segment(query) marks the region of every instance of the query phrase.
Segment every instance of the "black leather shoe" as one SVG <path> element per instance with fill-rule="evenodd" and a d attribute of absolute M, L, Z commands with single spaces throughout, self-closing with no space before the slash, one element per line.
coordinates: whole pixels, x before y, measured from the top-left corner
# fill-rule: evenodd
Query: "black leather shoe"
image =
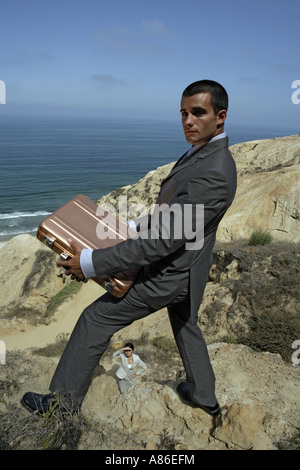
<path fill-rule="evenodd" d="M 58 403 L 58 399 L 56 395 L 52 393 L 44 395 L 32 392 L 28 392 L 21 398 L 21 404 L 28 410 L 33 413 L 40 415 L 47 413 L 50 409 L 54 409 L 54 408 Z"/>
<path fill-rule="evenodd" d="M 75 404 L 71 394 L 67 393 L 50 393 L 45 395 L 32 392 L 28 392 L 21 398 L 21 404 L 29 411 L 38 415 L 44 415 L 49 411 L 54 412 L 59 411 L 63 414 L 74 414 L 80 410 L 80 404 Z"/>
<path fill-rule="evenodd" d="M 216 416 L 220 414 L 221 410 L 218 401 L 215 406 L 211 407 L 209 406 L 201 405 L 192 401 L 190 395 L 188 384 L 187 382 L 182 382 L 177 386 L 177 390 L 180 396 L 194 406 L 200 408 L 207 413 L 212 416 Z"/>

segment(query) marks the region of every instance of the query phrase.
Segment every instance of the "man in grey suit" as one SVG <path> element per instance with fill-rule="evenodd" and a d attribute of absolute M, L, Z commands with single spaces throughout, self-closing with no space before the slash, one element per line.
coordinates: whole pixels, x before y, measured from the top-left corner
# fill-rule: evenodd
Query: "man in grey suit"
<path fill-rule="evenodd" d="M 57 262 L 59 266 L 65 267 L 67 274 L 78 280 L 95 276 L 105 278 L 129 269 L 140 269 L 139 274 L 133 286 L 123 298 L 117 299 L 108 292 L 86 308 L 79 319 L 58 365 L 50 385 L 51 394 L 43 395 L 29 392 L 23 396 L 23 404 L 31 410 L 42 414 L 49 408 L 49 404 L 58 393 L 67 402 L 70 396 L 75 406 L 80 406 L 91 382 L 93 373 L 113 334 L 136 320 L 144 317 L 162 308 L 167 307 L 174 335 L 186 372 L 186 381 L 179 384 L 177 390 L 182 398 L 213 416 L 221 412 L 215 393 L 215 378 L 204 339 L 198 324 L 198 311 L 202 300 L 212 261 L 212 252 L 219 223 L 233 200 L 236 189 L 236 167 L 228 147 L 228 139 L 224 131 L 224 125 L 227 115 L 228 97 L 224 88 L 216 82 L 207 79 L 191 84 L 184 90 L 181 101 L 182 124 L 186 139 L 193 146 L 176 164 L 162 183 L 157 202 L 158 211 L 154 211 L 153 215 L 134 220 L 139 235 L 112 247 L 99 250 L 82 250 L 74 244 L 75 256 L 72 260 Z M 196 240 L 191 244 L 191 233 Z M 168 236 L 163 236 L 166 232 L 166 224 Z M 180 227 L 181 236 L 177 236 Z"/>

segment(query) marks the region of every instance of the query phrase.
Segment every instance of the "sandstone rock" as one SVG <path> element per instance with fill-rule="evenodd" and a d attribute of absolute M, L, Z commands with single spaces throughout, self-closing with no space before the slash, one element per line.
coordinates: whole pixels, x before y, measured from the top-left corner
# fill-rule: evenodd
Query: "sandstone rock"
<path fill-rule="evenodd" d="M 300 403 L 297 391 L 300 381 L 299 369 L 286 364 L 276 355 L 255 352 L 242 345 L 230 345 L 223 343 L 216 343 L 209 346 L 209 352 L 217 379 L 217 394 L 222 410 L 222 416 L 215 421 L 200 409 L 184 404 L 177 395 L 175 378 L 159 385 L 155 380 L 156 370 L 149 364 L 146 381 L 138 381 L 136 387 L 122 395 L 119 394 L 110 359 L 106 358 L 103 362 L 104 368 L 109 376 L 107 381 L 104 375 L 95 378 L 84 403 L 84 411 L 93 413 L 94 418 L 98 418 L 108 423 L 113 423 L 121 431 L 125 431 L 137 439 L 141 437 L 147 449 L 157 449 L 163 440 L 168 441 L 170 446 L 192 450 L 199 449 L 242 449 L 265 450 L 276 449 L 278 444 L 283 438 L 292 437 L 300 423 L 300 417 L 297 413 Z M 102 386 L 106 382 L 108 389 Z"/>
<path fill-rule="evenodd" d="M 135 184 L 122 187 L 104 196 L 98 200 L 98 204 L 109 210 L 113 208 L 116 212 L 117 215 L 126 220 L 145 215 L 151 211 L 151 205 L 156 203 L 156 199 L 159 193 L 161 181 L 168 175 L 175 163 L 172 163 L 159 167 L 155 170 L 149 172 Z"/>
<path fill-rule="evenodd" d="M 22 316 L 21 310 L 35 314 L 42 314 L 45 312 L 48 300 L 52 297 L 64 287 L 65 282 L 69 282 L 64 274 L 62 269 L 56 266 L 56 262 L 57 256 L 34 237 L 28 234 L 24 234 L 12 238 L 1 250 L 0 268 L 1 276 L 0 294 L 1 304 L 0 317 Z"/>
<path fill-rule="evenodd" d="M 241 238 L 249 238 L 254 230 L 260 229 L 270 231 L 275 240 L 299 242 L 300 238 L 300 180 L 299 176 L 300 170 L 300 136 L 289 136 L 280 138 L 242 143 L 229 147 L 236 162 L 238 173 L 238 184 L 237 193 L 234 201 L 220 224 L 217 236 L 219 241 L 229 241 Z"/>
<path fill-rule="evenodd" d="M 281 168 L 287 168 L 300 164 L 300 137 L 296 135 L 289 136 L 271 139 L 258 140 L 236 144 L 230 147 L 230 149 L 237 165 L 238 174 L 241 176 L 247 173 L 259 173 L 263 171 L 272 171 Z"/>
<path fill-rule="evenodd" d="M 265 431 L 262 424 L 264 417 L 263 411 L 247 404 L 243 405 L 235 403 L 229 409 L 222 418 L 221 424 L 216 428 L 213 434 L 215 438 L 227 444 L 228 447 L 234 446 L 245 450 L 272 450 L 275 448 Z"/>
<path fill-rule="evenodd" d="M 300 241 L 300 181 L 299 174 L 300 166 L 296 165 L 292 167 L 269 171 L 242 175 L 239 179 L 236 196 L 232 205 L 225 215 L 220 224 L 217 235 L 219 241 L 226 242 L 244 238 L 249 239 L 253 231 L 258 229 L 265 230 L 271 233 L 274 239 L 284 241 L 291 241 L 296 242 Z"/>

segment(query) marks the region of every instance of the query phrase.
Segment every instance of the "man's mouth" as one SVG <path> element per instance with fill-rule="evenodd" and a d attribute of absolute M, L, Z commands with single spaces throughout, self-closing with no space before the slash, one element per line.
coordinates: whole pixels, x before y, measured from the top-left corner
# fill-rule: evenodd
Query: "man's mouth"
<path fill-rule="evenodd" d="M 185 131 L 186 134 L 191 134 L 195 132 L 194 130 L 188 129 L 186 130 Z"/>

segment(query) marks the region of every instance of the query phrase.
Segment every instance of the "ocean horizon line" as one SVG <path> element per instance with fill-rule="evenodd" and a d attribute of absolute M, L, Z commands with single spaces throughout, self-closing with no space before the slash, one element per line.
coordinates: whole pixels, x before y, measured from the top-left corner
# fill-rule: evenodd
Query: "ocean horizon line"
<path fill-rule="evenodd" d="M 42 219 L 61 206 L 77 194 L 84 194 L 94 201 L 119 188 L 134 184 L 149 172 L 175 161 L 191 147 L 185 140 L 180 122 L 140 119 L 138 125 L 133 125 L 134 120 L 129 120 L 124 123 L 120 120 L 118 125 L 112 126 L 113 121 L 95 118 L 85 121 L 77 118 L 57 120 L 53 118 L 45 120 L 32 119 L 15 121 L 11 119 L 0 126 L 0 150 L 1 172 L 0 197 L 1 201 L 0 218 L 0 238 L 13 236 L 23 233 L 32 233 Z M 229 146 L 253 140 L 262 140 L 293 135 L 290 129 L 278 130 L 268 127 L 239 125 L 235 127 L 231 123 L 226 130 L 229 140 Z"/>
<path fill-rule="evenodd" d="M 6 120 L 6 118 L 13 119 L 20 119 L 28 121 L 28 119 L 48 119 L 52 121 L 55 120 L 66 120 L 83 121 L 87 120 L 96 121 L 109 124 L 113 123 L 120 124 L 124 124 L 124 117 L 112 116 L 107 117 L 103 115 L 93 114 L 47 114 L 43 113 L 39 114 L 14 113 L 2 114 L 0 113 L 0 119 Z M 300 126 L 283 123 L 271 123 L 249 122 L 231 121 L 230 114 L 225 124 L 225 128 L 233 130 L 233 128 L 254 129 L 268 130 L 272 129 L 276 131 L 289 132 L 287 135 L 294 135 L 299 134 Z M 172 118 L 168 117 L 163 118 L 163 117 L 158 118 L 152 117 L 131 117 L 133 116 L 126 117 L 126 124 L 134 123 L 143 125 L 148 123 L 152 124 L 164 124 L 177 125 L 181 129 L 181 119 L 179 113 L 178 116 Z"/>

